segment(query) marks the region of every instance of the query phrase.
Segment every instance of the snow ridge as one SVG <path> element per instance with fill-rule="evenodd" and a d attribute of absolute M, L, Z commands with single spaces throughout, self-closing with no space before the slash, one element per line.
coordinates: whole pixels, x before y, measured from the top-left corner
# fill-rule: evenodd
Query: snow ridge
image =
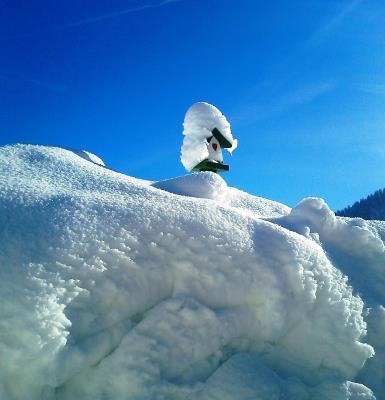
<path fill-rule="evenodd" d="M 65 149 L 30 145 L 0 147 L 0 293 L 2 304 L 0 311 L 0 397 L 6 399 L 185 399 L 370 399 L 383 399 L 385 317 L 382 281 L 377 281 L 384 259 L 384 246 L 376 226 L 365 221 L 336 218 L 324 202 L 315 198 L 306 199 L 293 209 L 272 201 L 258 198 L 227 186 L 221 177 L 208 172 L 153 183 L 125 176 L 94 164 Z M 358 279 L 352 271 L 358 266 L 361 275 L 360 298 L 354 289 Z"/>

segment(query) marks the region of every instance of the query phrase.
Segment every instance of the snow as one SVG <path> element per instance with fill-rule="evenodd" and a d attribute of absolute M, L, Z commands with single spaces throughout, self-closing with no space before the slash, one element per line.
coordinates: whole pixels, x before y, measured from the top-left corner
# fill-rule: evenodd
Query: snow
<path fill-rule="evenodd" d="M 205 172 L 201 173 L 194 173 L 189 175 L 166 180 L 153 183 L 152 186 L 166 191 L 170 193 L 178 194 L 183 196 L 187 196 L 208 199 L 216 200 L 224 202 L 228 202 L 229 198 L 228 188 L 226 182 L 217 174 L 210 172 Z"/>
<path fill-rule="evenodd" d="M 104 167 L 105 165 L 104 161 L 101 158 L 94 154 L 88 151 L 84 150 L 72 149 L 74 148 L 63 147 L 63 148 L 72 152 L 88 161 L 92 162 L 93 163 Z"/>
<path fill-rule="evenodd" d="M 206 139 L 212 136 L 212 129 L 217 128 L 222 134 L 232 145 L 231 149 L 227 149 L 230 153 L 237 148 L 237 141 L 233 138 L 230 125 L 225 116 L 214 106 L 205 102 L 199 102 L 192 105 L 186 113 L 183 125 L 184 128 L 183 132 L 184 138 L 181 150 L 181 161 L 183 165 L 187 170 L 191 170 L 199 163 L 209 157 L 209 151 Z M 219 160 L 222 158 L 217 156 L 214 158 Z"/>
<path fill-rule="evenodd" d="M 308 197 L 292 209 L 271 200 L 259 198 L 230 187 L 216 174 L 204 172 L 153 183 L 124 175 L 100 166 L 67 149 L 29 145 L 14 145 L 0 148 L 0 355 L 0 398 L 21 400 L 124 399 L 263 399 L 385 399 L 385 305 L 383 223 L 336 217 L 322 199 Z"/>
<path fill-rule="evenodd" d="M 105 166 L 105 164 L 103 160 L 94 154 L 84 150 L 78 155 L 80 155 L 84 158 L 96 164 L 101 166 Z"/>
<path fill-rule="evenodd" d="M 242 212 L 246 214 L 250 214 L 255 217 L 268 218 L 285 216 L 290 213 L 290 208 L 280 203 L 270 200 L 254 196 L 240 190 L 228 186 L 222 177 L 217 174 L 210 172 L 201 172 L 188 175 L 152 183 L 153 187 L 161 189 L 170 193 L 186 196 L 214 200 L 218 201 L 223 205 L 232 206 L 236 208 L 238 212 Z"/>

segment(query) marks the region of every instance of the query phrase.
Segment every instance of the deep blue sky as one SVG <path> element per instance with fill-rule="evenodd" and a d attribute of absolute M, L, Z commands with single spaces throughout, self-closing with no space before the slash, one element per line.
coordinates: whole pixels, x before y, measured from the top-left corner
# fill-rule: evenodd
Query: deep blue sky
<path fill-rule="evenodd" d="M 381 0 L 312 1 L 202 0 L 133 0 L 37 1 L 2 0 L 0 4 L 0 144 L 20 142 L 59 145 L 88 150 L 100 156 L 111 167 L 140 178 L 158 180 L 185 174 L 179 159 L 184 114 L 189 106 L 196 101 L 207 101 L 217 106 L 227 117 L 240 144 L 232 157 L 224 155 L 232 168 L 224 177 L 229 184 L 257 195 L 277 200 L 292 206 L 306 196 L 321 196 L 336 210 L 385 186 L 385 2 Z"/>

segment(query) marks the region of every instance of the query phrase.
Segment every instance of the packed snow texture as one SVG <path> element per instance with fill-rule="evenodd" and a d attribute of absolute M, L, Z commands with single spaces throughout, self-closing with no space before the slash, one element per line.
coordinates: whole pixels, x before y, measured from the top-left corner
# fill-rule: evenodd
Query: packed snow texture
<path fill-rule="evenodd" d="M 64 148 L 73 152 L 79 156 L 89 161 L 101 166 L 105 166 L 105 164 L 103 160 L 96 155 L 88 151 L 83 150 L 79 150 L 68 148 Z"/>
<path fill-rule="evenodd" d="M 228 186 L 220 176 L 206 172 L 154 183 L 129 177 L 91 163 L 74 152 L 59 148 L 25 145 L 0 147 L 0 399 L 19 400 L 109 400 L 188 399 L 193 400 L 300 399 L 384 399 L 385 332 L 384 223 L 367 222 L 360 219 L 336 218 L 322 199 L 307 198 L 292 209 L 273 201 L 258 198 Z"/>
<path fill-rule="evenodd" d="M 183 165 L 187 170 L 191 170 L 198 164 L 209 157 L 209 151 L 206 139 L 212 136 L 212 129 L 217 128 L 228 141 L 232 143 L 232 147 L 227 150 L 231 153 L 237 146 L 237 140 L 233 138 L 230 125 L 225 116 L 213 105 L 203 102 L 199 102 L 192 105 L 186 113 L 183 125 L 184 129 L 183 132 L 184 138 L 181 150 L 181 161 Z"/>

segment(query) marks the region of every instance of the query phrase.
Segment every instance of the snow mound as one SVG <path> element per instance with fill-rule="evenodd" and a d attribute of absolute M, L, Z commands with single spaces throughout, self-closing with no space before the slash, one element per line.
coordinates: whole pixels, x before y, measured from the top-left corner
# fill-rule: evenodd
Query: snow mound
<path fill-rule="evenodd" d="M 225 202 L 228 196 L 228 190 L 226 182 L 219 175 L 212 172 L 200 172 L 184 176 L 153 183 L 152 186 L 166 191 L 172 193 L 187 196 L 223 201 Z"/>
<path fill-rule="evenodd" d="M 240 210 L 255 217 L 266 218 L 281 217 L 286 215 L 290 213 L 291 209 L 287 206 L 281 203 L 271 200 L 259 197 L 254 196 L 235 188 L 230 187 L 228 190 L 228 195 L 230 198 L 230 205 Z"/>
<path fill-rule="evenodd" d="M 363 222 L 335 219 L 322 200 L 309 199 L 292 210 L 227 187 L 223 179 L 208 172 L 151 184 L 93 165 L 65 149 L 26 145 L 0 147 L 0 297 L 0 398 L 44 400 L 95 399 L 250 399 L 374 399 L 373 391 L 382 400 L 384 353 L 385 322 L 380 293 L 375 298 L 363 291 L 363 298 L 374 311 L 369 311 L 361 298 L 353 292 L 341 270 L 351 273 L 346 260 L 362 262 L 361 274 L 366 277 L 377 273 L 379 266 L 366 266 L 380 255 L 380 235 Z M 336 258 L 326 256 L 329 248 L 336 249 Z M 213 194 L 217 184 L 227 196 Z M 355 231 L 353 238 L 341 237 Z M 357 246 L 364 246 L 359 257 Z"/>
<path fill-rule="evenodd" d="M 309 198 L 302 200 L 288 215 L 271 220 L 287 228 L 297 232 L 322 245 L 331 260 L 341 271 L 349 276 L 350 283 L 365 301 L 367 309 L 367 342 L 374 347 L 376 356 L 368 360 L 363 369 L 359 372 L 358 377 L 361 381 L 375 390 L 378 399 L 385 399 L 385 273 L 385 246 L 384 241 L 385 225 L 384 221 L 366 221 L 360 218 L 344 218 L 336 217 L 323 200 L 318 198 Z"/>
<path fill-rule="evenodd" d="M 199 102 L 192 105 L 186 113 L 183 125 L 184 129 L 183 133 L 184 137 L 183 144 L 181 150 L 181 161 L 183 165 L 187 170 L 191 170 L 199 163 L 209 157 L 209 153 L 207 145 L 206 139 L 212 136 L 212 129 L 217 128 L 222 134 L 232 145 L 231 149 L 227 149 L 230 153 L 237 148 L 237 141 L 233 138 L 230 125 L 225 116 L 213 105 L 203 102 Z"/>
<path fill-rule="evenodd" d="M 344 218 L 336 217 L 323 200 L 318 198 L 308 198 L 303 200 L 287 215 L 274 221 L 279 224 L 314 240 L 322 245 L 334 262 L 344 273 L 348 274 L 354 286 L 367 301 L 385 304 L 385 279 L 384 275 L 385 255 L 385 245 L 377 231 L 366 221 L 360 218 Z M 365 267 L 365 281 L 361 278 Z M 354 269 L 352 264 L 357 265 Z"/>
<path fill-rule="evenodd" d="M 235 188 L 229 187 L 221 176 L 212 172 L 199 172 L 175 178 L 151 183 L 151 186 L 175 194 L 199 198 L 216 200 L 224 204 L 237 208 L 239 213 L 242 211 L 255 217 L 266 218 L 282 217 L 290 213 L 290 208 L 280 203 L 251 195 Z"/>
<path fill-rule="evenodd" d="M 88 151 L 84 150 L 80 150 L 67 147 L 61 147 L 65 150 L 66 150 L 70 151 L 86 160 L 98 165 L 105 167 L 105 164 L 103 160 L 98 156 Z"/>
<path fill-rule="evenodd" d="M 89 161 L 101 166 L 105 166 L 105 164 L 103 160 L 96 155 L 87 151 L 83 150 L 76 153 L 88 161 Z"/>
<path fill-rule="evenodd" d="M 363 385 L 348 381 L 343 383 L 337 380 L 333 380 L 314 386 L 310 388 L 306 388 L 303 383 L 293 377 L 287 378 L 281 378 L 256 357 L 245 353 L 238 353 L 225 362 L 207 381 L 204 389 L 195 396 L 191 398 L 195 400 L 233 400 L 266 399 L 277 400 L 284 399 L 303 400 L 307 399 L 316 400 L 346 400 L 344 399 L 357 400 L 374 399 L 373 392 Z"/>

